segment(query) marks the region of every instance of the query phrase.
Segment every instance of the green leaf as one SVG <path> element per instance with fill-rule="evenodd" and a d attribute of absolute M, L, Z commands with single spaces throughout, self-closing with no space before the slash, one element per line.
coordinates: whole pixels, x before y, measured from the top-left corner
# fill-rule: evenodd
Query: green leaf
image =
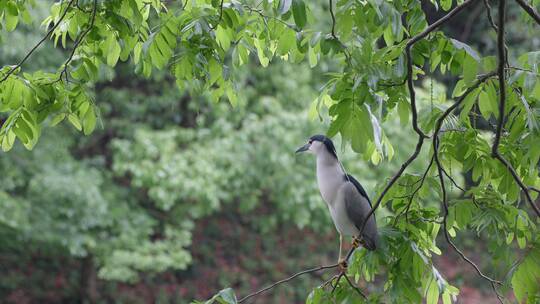
<path fill-rule="evenodd" d="M 65 119 L 66 115 L 65 113 L 62 113 L 58 114 L 52 119 L 50 124 L 51 126 L 55 126 L 61 122 Z"/>
<path fill-rule="evenodd" d="M 214 84 L 218 79 L 222 78 L 222 65 L 219 63 L 213 58 L 209 59 L 209 64 L 208 71 L 210 75 L 209 82 L 209 84 Z"/>
<path fill-rule="evenodd" d="M 263 67 L 267 67 L 270 61 L 268 57 L 266 57 L 265 52 L 264 53 L 265 48 L 263 48 L 264 42 L 260 43 L 262 42 L 258 39 L 254 39 L 254 46 L 256 47 L 257 51 L 257 55 L 259 59 L 259 61 Z"/>
<path fill-rule="evenodd" d="M 17 26 L 19 18 L 17 17 L 19 16 L 7 14 L 6 16 L 5 14 L 6 24 L 6 30 L 9 32 L 13 31 Z"/>
<path fill-rule="evenodd" d="M 303 28 L 306 24 L 307 21 L 306 8 L 305 4 L 303 0 L 292 0 L 292 10 L 295 23 L 299 28 Z"/>
<path fill-rule="evenodd" d="M 76 129 L 80 131 L 82 130 L 82 126 L 80 121 L 78 117 L 75 115 L 71 113 L 68 115 L 68 119 Z"/>
<path fill-rule="evenodd" d="M 463 78 L 466 85 L 468 85 L 472 83 L 476 78 L 478 67 L 478 63 L 473 57 L 469 56 L 465 56 L 465 58 L 463 64 Z"/>
<path fill-rule="evenodd" d="M 217 41 L 220 47 L 225 51 L 226 51 L 230 48 L 231 42 L 231 38 L 229 35 L 228 31 L 225 29 L 220 25 L 219 24 L 217 28 L 215 31 Z"/>
<path fill-rule="evenodd" d="M 136 65 L 139 62 L 143 44 L 141 42 L 137 42 L 134 47 L 133 52 L 133 60 Z"/>
<path fill-rule="evenodd" d="M 511 282 L 516 298 L 519 303 L 530 302 L 526 299 L 533 299 L 536 295 L 536 297 L 540 296 L 540 248 L 537 243 L 528 253 L 513 273 Z"/>
<path fill-rule="evenodd" d="M 314 49 L 315 48 L 309 47 L 308 54 L 308 58 L 309 66 L 312 68 L 316 66 L 318 60 L 317 55 Z"/>
<path fill-rule="evenodd" d="M 88 110 L 84 116 L 83 125 L 84 134 L 87 135 L 91 134 L 95 128 L 96 122 L 96 115 L 94 111 L 94 108 L 91 106 Z"/>
<path fill-rule="evenodd" d="M 110 33 L 107 37 L 107 38 L 103 44 L 102 48 L 104 53 L 106 57 L 106 62 L 108 66 L 114 67 L 116 64 L 119 58 L 121 52 L 121 48 L 113 33 Z"/>
<path fill-rule="evenodd" d="M 426 304 L 436 304 L 438 303 L 439 293 L 439 289 L 436 280 L 433 278 L 430 282 L 428 286 L 426 297 Z"/>
<path fill-rule="evenodd" d="M 450 39 L 451 43 L 453 44 L 455 48 L 464 50 L 467 54 L 473 58 L 478 62 L 480 62 L 481 59 L 477 52 L 474 50 L 468 45 L 455 39 Z"/>
<path fill-rule="evenodd" d="M 478 103 L 480 111 L 485 119 L 489 119 L 490 115 L 493 111 L 490 106 L 491 102 L 490 102 L 488 94 L 484 91 L 481 91 L 478 98 Z"/>
<path fill-rule="evenodd" d="M 16 135 L 15 134 L 12 130 L 8 130 L 6 135 L 0 136 L 1 147 L 4 152 L 11 150 L 12 146 L 13 146 Z"/>
<path fill-rule="evenodd" d="M 408 124 L 409 118 L 409 105 L 405 99 L 400 99 L 398 102 L 398 112 L 400 120 L 401 126 L 405 126 Z"/>
<path fill-rule="evenodd" d="M 223 304 L 237 304 L 238 302 L 236 298 L 236 296 L 234 292 L 231 288 L 222 289 L 219 293 L 214 296 L 209 300 L 204 303 L 207 304 L 212 304 L 216 303 Z"/>
<path fill-rule="evenodd" d="M 18 18 L 19 13 L 17 5 L 14 2 L 10 1 L 5 4 L 6 6 L 6 10 L 4 11 L 5 15 L 6 23 L 6 30 L 9 32 L 13 31 L 16 27 L 17 26 L 19 17 Z"/>
<path fill-rule="evenodd" d="M 282 34 L 279 39 L 278 41 L 277 54 L 282 55 L 284 55 L 288 53 L 296 44 L 296 35 L 294 31 L 289 29 L 286 29 Z"/>
<path fill-rule="evenodd" d="M 236 93 L 231 85 L 229 85 L 226 90 L 226 94 L 229 101 L 232 106 L 235 107 L 238 105 L 238 97 Z"/>
<path fill-rule="evenodd" d="M 450 0 L 440 0 L 441 8 L 446 11 L 448 11 L 452 6 L 452 2 L 454 1 Z"/>

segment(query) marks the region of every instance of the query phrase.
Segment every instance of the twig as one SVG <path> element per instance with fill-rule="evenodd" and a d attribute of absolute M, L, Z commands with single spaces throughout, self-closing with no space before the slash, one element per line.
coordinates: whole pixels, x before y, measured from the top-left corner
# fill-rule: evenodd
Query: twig
<path fill-rule="evenodd" d="M 338 40 L 338 39 L 335 34 L 335 29 L 336 19 L 333 10 L 333 1 L 331 0 L 329 0 L 329 9 L 332 20 L 332 23 L 331 34 L 334 39 Z"/>
<path fill-rule="evenodd" d="M 540 25 L 540 14 L 531 6 L 524 0 L 516 0 L 517 3 L 535 20 L 538 25 Z"/>
<path fill-rule="evenodd" d="M 523 71 L 528 73 L 533 74 L 538 77 L 540 77 L 540 74 L 537 73 L 529 69 L 523 68 L 521 67 L 509 66 L 505 68 L 508 70 L 514 70 Z"/>
<path fill-rule="evenodd" d="M 65 75 L 66 81 L 69 82 L 67 69 L 69 64 L 72 60 L 76 50 L 85 37 L 93 27 L 95 22 L 95 18 L 97 9 L 97 0 L 94 0 L 94 3 L 90 23 L 83 33 L 82 32 L 75 43 L 71 52 L 66 62 L 64 63 L 62 72 L 60 73 L 59 80 L 63 79 L 62 78 L 62 75 Z"/>
<path fill-rule="evenodd" d="M 486 8 L 486 12 L 488 20 L 491 26 L 494 30 L 496 32 L 498 32 L 498 28 L 496 24 L 494 23 L 493 18 L 491 12 L 491 7 L 489 3 L 489 0 L 483 0 L 485 8 Z"/>
<path fill-rule="evenodd" d="M 540 189 L 536 188 L 531 186 L 531 187 L 528 188 L 532 191 L 534 191 L 540 194 Z"/>
<path fill-rule="evenodd" d="M 79 0 L 78 0 L 75 2 L 75 6 L 78 7 L 76 8 L 85 13 L 89 13 L 92 11 L 88 11 L 82 8 L 79 4 Z"/>
<path fill-rule="evenodd" d="M 20 62 L 9 70 L 0 81 L 0 83 L 3 82 L 8 79 L 8 77 L 12 74 L 25 63 L 28 58 L 47 40 L 54 31 L 58 27 L 65 17 L 70 8 L 76 0 L 71 0 L 68 4 L 65 10 L 61 16 L 54 25 L 38 43 L 30 50 Z"/>
<path fill-rule="evenodd" d="M 377 83 L 380 85 L 386 87 L 394 87 L 403 85 L 407 82 L 407 78 L 404 78 L 401 82 L 397 83 Z"/>
<path fill-rule="evenodd" d="M 463 192 L 466 192 L 466 190 L 460 186 L 450 174 L 443 168 L 441 168 L 443 172 L 451 182 L 452 182 L 454 186 Z"/>
<path fill-rule="evenodd" d="M 251 13 L 255 12 L 256 13 L 262 18 L 266 20 L 269 19 L 271 19 L 277 22 L 279 22 L 291 29 L 295 31 L 295 32 L 299 32 L 299 30 L 293 25 L 286 22 L 281 19 L 274 16 L 269 16 L 265 14 L 264 14 L 263 10 L 256 8 L 250 6 L 246 4 L 245 4 L 242 6 L 246 9 Z"/>
<path fill-rule="evenodd" d="M 342 271 L 338 274 L 335 285 L 333 285 L 331 292 L 332 294 L 335 291 L 338 286 L 339 282 L 341 278 L 341 277 L 345 275 L 345 273 L 346 272 Z"/>
<path fill-rule="evenodd" d="M 344 276 L 347 281 L 352 288 L 362 297 L 365 299 L 367 299 L 366 295 L 361 291 L 359 287 L 355 286 L 351 281 L 349 277 L 345 274 Z"/>
<path fill-rule="evenodd" d="M 428 35 L 430 33 L 437 29 L 438 27 L 447 22 L 458 13 L 467 7 L 476 0 L 467 0 L 460 5 L 451 10 L 450 12 L 430 25 L 422 32 L 416 35 L 410 39 L 407 43 L 407 45 L 411 45 L 411 46 Z"/>
<path fill-rule="evenodd" d="M 290 281 L 299 276 L 310 273 L 315 272 L 322 270 L 335 268 L 339 266 L 340 265 L 336 263 L 336 264 L 325 266 L 321 266 L 314 268 L 305 270 L 297 273 L 289 277 L 276 282 L 266 287 L 248 295 L 242 298 L 238 301 L 238 303 L 242 303 L 250 298 L 257 296 L 279 285 L 287 282 Z"/>
<path fill-rule="evenodd" d="M 500 153 L 499 148 L 503 128 L 505 121 L 506 92 L 505 73 L 506 54 L 505 49 L 505 39 L 504 35 L 505 27 L 505 12 L 506 0 L 499 0 L 499 12 L 498 21 L 499 29 L 497 37 L 498 63 L 499 93 L 499 117 L 494 141 L 491 152 L 492 156 L 503 164 L 511 174 L 515 181 L 524 193 L 527 201 L 539 218 L 540 216 L 540 208 L 534 203 L 527 187 L 521 180 L 521 179 L 509 161 Z M 520 0 L 515 0 L 519 3 Z"/>
<path fill-rule="evenodd" d="M 420 182 L 420 185 L 417 187 L 415 189 L 410 195 L 408 195 L 409 200 L 407 205 L 399 214 L 398 213 L 394 219 L 394 227 L 397 222 L 398 219 L 404 214 L 405 214 L 406 221 L 409 222 L 408 215 L 411 206 L 414 198 L 415 196 L 423 186 L 424 183 L 428 173 L 434 161 L 433 155 L 428 166 L 424 172 L 422 176 L 417 182 Z"/>
<path fill-rule="evenodd" d="M 351 59 L 351 55 L 347 46 L 339 39 L 335 33 L 336 18 L 333 9 L 333 1 L 329 0 L 329 10 L 332 21 L 331 35 L 333 39 L 339 43 L 343 49 L 343 53 L 347 62 L 349 67 L 353 66 L 352 65 Z"/>
<path fill-rule="evenodd" d="M 216 24 L 215 25 L 211 25 L 210 23 L 209 27 L 213 30 L 215 30 L 221 21 L 222 20 L 223 12 L 223 6 L 224 0 L 221 0 L 220 5 L 220 9 L 219 18 Z M 186 2 L 187 4 L 187 1 Z"/>

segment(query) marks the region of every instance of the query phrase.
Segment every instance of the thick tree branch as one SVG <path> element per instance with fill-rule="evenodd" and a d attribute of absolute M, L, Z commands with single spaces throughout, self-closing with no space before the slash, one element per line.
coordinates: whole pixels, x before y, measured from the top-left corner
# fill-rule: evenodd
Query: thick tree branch
<path fill-rule="evenodd" d="M 530 5 L 524 0 L 516 0 L 516 1 L 523 9 L 524 10 L 535 20 L 538 25 L 540 25 L 540 14 Z"/>
<path fill-rule="evenodd" d="M 336 268 L 340 265 L 336 263 L 336 264 L 325 266 L 321 266 L 314 268 L 301 271 L 289 277 L 276 282 L 266 287 L 248 295 L 242 298 L 237 302 L 241 303 L 251 298 L 259 295 L 279 285 L 290 281 L 299 276 L 323 270 Z"/>
<path fill-rule="evenodd" d="M 54 25 L 38 43 L 30 50 L 20 62 L 9 70 L 0 81 L 0 83 L 3 82 L 8 79 L 8 77 L 12 74 L 26 62 L 26 61 L 50 36 L 62 22 L 70 8 L 74 3 L 77 0 L 71 0 L 68 4 L 65 10 L 60 17 L 56 22 Z"/>
<path fill-rule="evenodd" d="M 499 149 L 503 128 L 505 121 L 506 93 L 506 82 L 505 67 L 506 61 L 505 30 L 506 0 L 499 0 L 499 8 L 498 25 L 499 29 L 497 37 L 498 65 L 499 91 L 499 109 L 498 107 L 499 117 L 494 142 L 492 148 L 492 156 L 503 164 L 511 174 L 513 178 L 525 195 L 527 201 L 539 218 L 540 216 L 540 209 L 531 198 L 528 187 L 524 184 L 516 171 L 508 160 L 500 153 Z"/>

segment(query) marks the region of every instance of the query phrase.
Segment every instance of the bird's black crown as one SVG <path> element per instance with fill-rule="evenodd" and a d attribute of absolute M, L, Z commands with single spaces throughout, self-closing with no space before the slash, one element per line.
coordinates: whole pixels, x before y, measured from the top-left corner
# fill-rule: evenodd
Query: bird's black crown
<path fill-rule="evenodd" d="M 331 139 L 323 135 L 317 134 L 319 135 L 314 135 L 310 137 L 310 140 L 313 141 L 319 141 L 323 143 L 330 154 L 331 153 L 337 160 L 337 156 L 335 147 Z"/>

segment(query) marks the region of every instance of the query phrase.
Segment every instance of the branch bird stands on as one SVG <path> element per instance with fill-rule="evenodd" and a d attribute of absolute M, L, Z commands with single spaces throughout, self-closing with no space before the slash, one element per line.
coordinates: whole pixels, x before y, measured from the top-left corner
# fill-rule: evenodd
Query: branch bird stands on
<path fill-rule="evenodd" d="M 335 226 L 339 233 L 340 244 L 338 262 L 343 272 L 347 267 L 347 261 L 350 256 L 349 254 L 345 259 L 342 258 L 343 236 L 353 236 L 352 248 L 356 248 L 361 245 L 369 250 L 376 250 L 378 241 L 378 235 L 375 218 L 374 216 L 369 217 L 372 206 L 369 198 L 366 192 L 358 181 L 352 176 L 346 173 L 337 156 L 335 148 L 331 140 L 327 137 L 323 135 L 314 135 L 309 139 L 308 143 L 298 149 L 295 153 L 308 152 L 316 155 L 316 172 L 318 185 L 321 195 L 328 207 Z"/>

